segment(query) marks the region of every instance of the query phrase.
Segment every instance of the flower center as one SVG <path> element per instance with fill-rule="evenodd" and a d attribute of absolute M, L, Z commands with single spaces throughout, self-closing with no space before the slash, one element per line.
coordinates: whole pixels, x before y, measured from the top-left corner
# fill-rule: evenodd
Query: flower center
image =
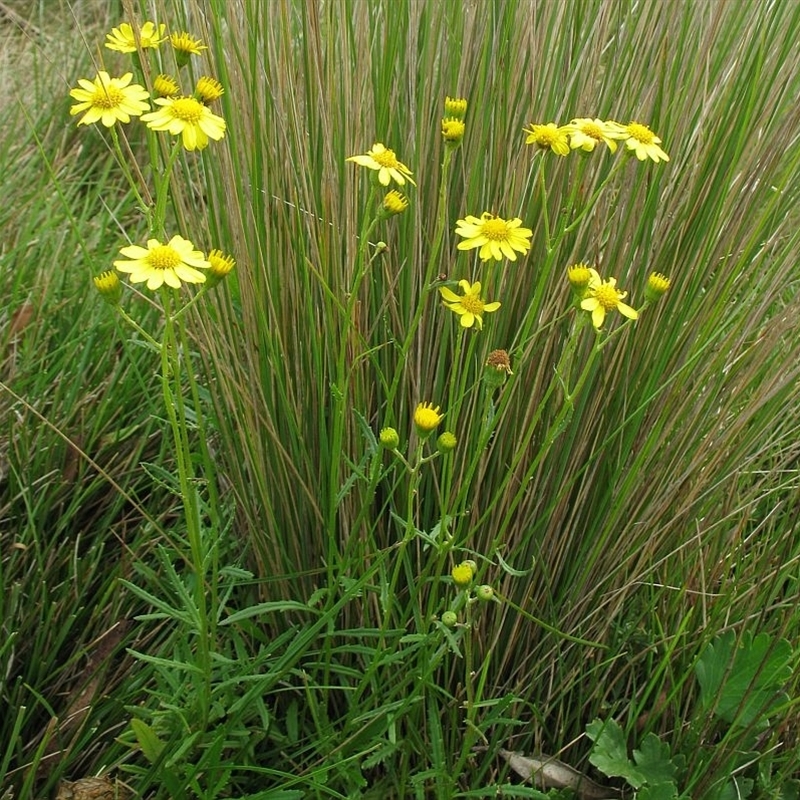
<path fill-rule="evenodd" d="M 627 126 L 627 130 L 630 136 L 643 144 L 648 145 L 653 143 L 654 135 L 647 126 L 637 123 L 632 123 Z"/>
<path fill-rule="evenodd" d="M 614 287 L 607 283 L 603 283 L 594 290 L 594 296 L 607 312 L 616 308 L 619 303 L 620 297 L 619 293 Z"/>
<path fill-rule="evenodd" d="M 387 149 L 379 153 L 373 153 L 372 157 L 377 163 L 386 168 L 397 168 L 399 163 L 393 150 Z"/>
<path fill-rule="evenodd" d="M 93 99 L 93 105 L 101 108 L 112 109 L 118 107 L 124 99 L 124 94 L 117 86 L 108 86 L 95 91 Z"/>
<path fill-rule="evenodd" d="M 488 239 L 496 241 L 504 241 L 508 239 L 509 231 L 506 221 L 498 218 L 492 218 L 484 221 L 481 227 L 481 231 Z"/>
<path fill-rule="evenodd" d="M 189 124 L 196 124 L 200 120 L 204 106 L 195 99 L 190 97 L 183 97 L 174 101 L 171 107 L 173 116 Z"/>
<path fill-rule="evenodd" d="M 173 269 L 181 263 L 181 257 L 173 248 L 168 245 L 160 245 L 150 251 L 148 258 L 148 262 L 151 267 L 164 270 Z"/>
<path fill-rule="evenodd" d="M 593 122 L 589 122 L 581 126 L 581 132 L 585 135 L 594 139 L 599 142 L 603 140 L 603 135 L 600 126 Z"/>
<path fill-rule="evenodd" d="M 479 296 L 471 294 L 467 294 L 460 301 L 461 304 L 466 311 L 476 316 L 480 316 L 483 313 L 485 305 Z"/>

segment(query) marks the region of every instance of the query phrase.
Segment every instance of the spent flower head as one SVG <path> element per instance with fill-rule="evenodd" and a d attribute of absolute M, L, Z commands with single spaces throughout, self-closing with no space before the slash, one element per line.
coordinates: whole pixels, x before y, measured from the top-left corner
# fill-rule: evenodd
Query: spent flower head
<path fill-rule="evenodd" d="M 463 291 L 463 295 L 459 296 L 447 287 L 440 287 L 439 290 L 445 306 L 460 316 L 460 323 L 462 327 L 469 328 L 476 324 L 481 331 L 483 323 L 482 314 L 493 312 L 500 308 L 501 303 L 497 301 L 487 303 L 480 297 L 481 287 L 480 281 L 470 285 L 468 280 L 463 279 L 458 282 L 460 287 Z"/>
<path fill-rule="evenodd" d="M 593 274 L 588 289 L 587 296 L 580 303 L 582 309 L 591 312 L 592 322 L 595 328 L 599 330 L 603 325 L 607 313 L 616 310 L 621 314 L 629 319 L 634 320 L 638 319 L 638 312 L 634 309 L 621 301 L 627 297 L 627 292 L 619 291 L 616 287 L 616 278 L 611 278 L 606 281 L 602 280 L 596 271 L 592 269 Z"/>
<path fill-rule="evenodd" d="M 549 150 L 558 155 L 565 156 L 570 153 L 570 146 L 567 128 L 558 126 L 554 123 L 540 124 L 531 123 L 529 127 L 522 130 L 527 134 L 526 140 L 526 144 L 532 144 L 543 150 Z"/>
<path fill-rule="evenodd" d="M 670 287 L 671 283 L 670 279 L 658 272 L 652 272 L 648 278 L 647 284 L 645 288 L 645 301 L 651 303 L 657 301 L 667 292 Z"/>
<path fill-rule="evenodd" d="M 427 437 L 430 433 L 436 429 L 443 420 L 443 416 L 440 412 L 440 407 L 436 406 L 434 407 L 432 403 L 424 403 L 419 403 L 415 411 L 413 419 L 415 427 L 419 436 L 423 438 Z"/>
<path fill-rule="evenodd" d="M 460 251 L 480 247 L 479 256 L 484 262 L 490 259 L 500 260 L 504 257 L 516 261 L 516 251 L 526 255 L 531 246 L 532 230 L 521 227 L 523 221 L 519 218 L 505 220 L 485 211 L 480 218 L 469 215 L 457 221 L 455 233 L 465 239 L 456 246 Z"/>
<path fill-rule="evenodd" d="M 201 150 L 208 146 L 210 138 L 217 141 L 224 137 L 226 130 L 226 124 L 223 118 L 213 114 L 208 107 L 193 97 L 182 96 L 158 98 L 154 101 L 160 108 L 142 116 L 142 121 L 147 123 L 149 128 L 159 131 L 165 131 L 174 136 L 181 135 L 184 148 L 189 151 Z"/>
<path fill-rule="evenodd" d="M 394 151 L 385 147 L 382 143 L 378 142 L 364 155 L 349 156 L 346 160 L 375 171 L 377 171 L 377 179 L 380 185 L 388 186 L 393 179 L 399 186 L 404 186 L 407 180 L 411 185 L 416 185 L 412 178 L 412 174 L 408 167 L 398 160 Z"/>
<path fill-rule="evenodd" d="M 468 104 L 466 99 L 460 98 L 452 98 L 447 96 L 445 100 L 445 117 L 452 118 L 463 121 L 466 115 Z"/>
<path fill-rule="evenodd" d="M 168 243 L 164 244 L 156 239 L 149 239 L 146 248 L 136 245 L 132 245 L 121 248 L 120 253 L 127 259 L 115 261 L 114 266 L 121 272 L 130 274 L 131 283 L 147 282 L 148 289 L 153 290 L 159 289 L 163 284 L 173 288 L 180 288 L 182 281 L 188 283 L 204 283 L 207 277 L 199 269 L 207 269 L 211 266 L 201 251 L 195 250 L 194 245 L 188 240 L 176 234 Z"/>
<path fill-rule="evenodd" d="M 189 61 L 192 55 L 200 55 L 207 47 L 202 41 L 191 36 L 188 32 L 182 31 L 170 35 L 169 40 L 175 52 L 176 62 L 179 68 L 185 66 Z"/>
<path fill-rule="evenodd" d="M 165 39 L 166 24 L 157 25 L 151 21 L 146 21 L 138 31 L 134 31 L 133 27 L 128 23 L 122 23 L 106 35 L 105 48 L 124 53 L 135 53 L 140 47 L 144 49 L 151 48 L 157 49 Z"/>
<path fill-rule="evenodd" d="M 195 94 L 200 101 L 207 105 L 212 102 L 220 98 L 224 94 L 224 89 L 221 83 L 215 79 L 209 76 L 201 76 L 197 81 L 195 88 Z"/>
<path fill-rule="evenodd" d="M 575 118 L 564 127 L 569 136 L 569 144 L 572 149 L 580 149 L 587 152 L 593 151 L 598 144 L 605 144 L 613 154 L 617 148 L 617 139 L 622 137 L 618 127 L 611 123 L 595 118 Z"/>
<path fill-rule="evenodd" d="M 483 375 L 483 379 L 487 387 L 492 391 L 503 386 L 508 376 L 513 374 L 511 367 L 510 357 L 507 351 L 502 349 L 497 349 L 490 352 L 485 363 Z"/>
<path fill-rule="evenodd" d="M 122 287 L 118 275 L 114 272 L 109 270 L 93 277 L 93 282 L 102 299 L 110 305 L 115 306 L 119 305 L 122 295 Z"/>
<path fill-rule="evenodd" d="M 128 123 L 133 116 L 139 116 L 150 109 L 148 101 L 149 94 L 144 87 L 131 83 L 133 77 L 132 73 L 127 73 L 119 78 L 111 78 L 107 72 L 99 71 L 93 81 L 78 79 L 79 87 L 71 90 L 70 96 L 79 102 L 70 108 L 70 115 L 84 114 L 77 125 L 93 124 L 99 121 L 109 129 L 117 122 Z"/>
<path fill-rule="evenodd" d="M 636 122 L 632 122 L 626 125 L 622 125 L 618 123 L 609 123 L 616 129 L 618 136 L 624 143 L 628 151 L 636 155 L 637 159 L 641 161 L 651 159 L 656 163 L 669 161 L 669 157 L 660 146 L 662 140 L 646 125 Z"/>

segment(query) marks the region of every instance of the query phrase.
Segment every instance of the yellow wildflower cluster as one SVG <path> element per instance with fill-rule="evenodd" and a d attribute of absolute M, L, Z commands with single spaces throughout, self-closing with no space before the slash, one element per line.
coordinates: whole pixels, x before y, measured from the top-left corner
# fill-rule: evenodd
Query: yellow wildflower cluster
<path fill-rule="evenodd" d="M 112 77 L 106 70 L 100 70 L 92 80 L 80 79 L 77 87 L 70 91 L 70 95 L 77 103 L 70 108 L 71 115 L 83 114 L 78 124 L 88 125 L 100 122 L 109 129 L 117 123 L 128 124 L 132 117 L 139 117 L 150 129 L 181 137 L 183 147 L 188 151 L 201 150 L 208 146 L 210 140 L 218 141 L 224 137 L 226 130 L 225 120 L 211 111 L 207 106 L 221 97 L 224 91 L 222 85 L 213 77 L 203 76 L 198 79 L 191 94 L 182 94 L 178 80 L 170 74 L 160 72 L 160 63 L 150 90 L 139 84 L 133 82 L 133 73 L 127 72 L 118 77 Z M 166 25 L 147 21 L 139 28 L 123 22 L 106 36 L 106 48 L 125 54 L 133 54 L 157 51 L 165 41 L 171 45 L 177 70 L 187 64 L 191 56 L 201 54 L 207 46 L 186 32 L 179 32 L 166 36 Z M 151 96 L 156 109 L 150 105 Z"/>
<path fill-rule="evenodd" d="M 527 134 L 526 143 L 565 157 L 574 149 L 592 153 L 598 145 L 605 145 L 612 153 L 616 151 L 619 141 L 641 161 L 650 159 L 657 163 L 669 161 L 669 157 L 660 146 L 661 140 L 648 126 L 635 121 L 624 125 L 614 121 L 606 121 L 596 118 L 576 118 L 566 124 L 559 126 L 552 122 L 544 124 L 531 123 L 529 127 L 522 130 Z"/>

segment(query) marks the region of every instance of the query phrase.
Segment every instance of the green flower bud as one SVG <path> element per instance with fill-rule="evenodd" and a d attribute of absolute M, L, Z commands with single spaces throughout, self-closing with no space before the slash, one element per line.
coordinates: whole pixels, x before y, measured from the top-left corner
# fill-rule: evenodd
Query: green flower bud
<path fill-rule="evenodd" d="M 449 628 L 453 628 L 457 625 L 458 619 L 457 615 L 454 611 L 448 610 L 443 613 L 441 619 L 442 623 Z"/>
<path fill-rule="evenodd" d="M 393 428 L 387 427 L 380 430 L 379 439 L 381 446 L 387 449 L 392 450 L 396 449 L 399 445 L 400 441 L 398 432 Z"/>
<path fill-rule="evenodd" d="M 437 438 L 437 449 L 443 455 L 452 451 L 456 447 L 457 443 L 455 435 L 449 431 L 445 431 Z"/>
<path fill-rule="evenodd" d="M 483 602 L 487 602 L 491 601 L 494 597 L 494 593 L 493 588 L 489 585 L 479 585 L 475 590 L 475 594 L 478 600 Z"/>

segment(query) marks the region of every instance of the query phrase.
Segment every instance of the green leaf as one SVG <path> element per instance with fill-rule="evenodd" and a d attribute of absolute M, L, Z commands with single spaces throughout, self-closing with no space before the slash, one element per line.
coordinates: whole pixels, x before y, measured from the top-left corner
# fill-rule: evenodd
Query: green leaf
<path fill-rule="evenodd" d="M 737 647 L 734 632 L 730 631 L 718 637 L 707 646 L 696 665 L 695 670 L 701 689 L 701 704 L 727 722 L 744 727 L 766 718 L 774 707 L 786 699 L 781 690 L 791 676 L 792 649 L 788 641 L 781 639 L 776 642 L 765 632 L 753 638 L 749 632 L 744 633 Z"/>
<path fill-rule="evenodd" d="M 678 791 L 675 783 L 671 782 L 645 786 L 636 793 L 636 800 L 676 800 L 678 797 Z"/>
<path fill-rule="evenodd" d="M 670 783 L 674 785 L 678 772 L 678 768 L 671 758 L 669 745 L 653 733 L 649 733 L 642 742 L 641 749 L 633 751 L 633 757 L 636 764 L 645 778 L 645 782 L 652 787 Z"/>
<path fill-rule="evenodd" d="M 623 777 L 633 788 L 638 789 L 645 784 L 645 776 L 628 758 L 626 741 L 624 733 L 620 725 L 613 719 L 605 721 L 596 719 L 586 727 L 586 734 L 594 741 L 595 745 L 589 757 L 589 761 L 607 777 Z"/>
<path fill-rule="evenodd" d="M 155 763 L 159 757 L 164 748 L 165 744 L 158 736 L 152 728 L 143 721 L 137 718 L 133 718 L 130 724 L 142 752 L 146 759 L 151 763 Z"/>
<path fill-rule="evenodd" d="M 289 611 L 296 611 L 317 613 L 306 604 L 298 601 L 272 601 L 257 604 L 233 613 L 219 622 L 220 626 L 230 625 L 243 620 L 254 617 L 277 612 L 281 613 Z"/>

